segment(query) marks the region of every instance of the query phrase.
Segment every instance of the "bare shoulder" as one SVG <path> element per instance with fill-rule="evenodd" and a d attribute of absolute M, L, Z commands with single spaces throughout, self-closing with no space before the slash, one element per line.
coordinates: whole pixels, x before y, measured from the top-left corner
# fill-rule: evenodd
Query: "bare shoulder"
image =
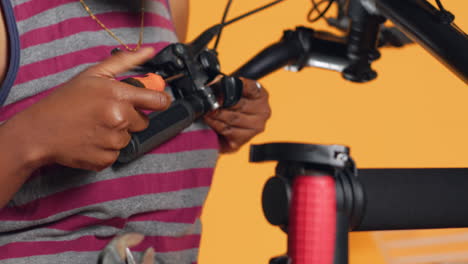
<path fill-rule="evenodd" d="M 8 54 L 8 36 L 3 9 L 1 3 L 0 5 L 0 57 L 0 83 L 2 83 L 7 70 L 9 57 Z"/>
<path fill-rule="evenodd" d="M 174 24 L 176 28 L 176 33 L 179 39 L 179 41 L 184 42 L 186 37 L 188 24 L 189 8 L 189 0 L 169 0 L 170 3 L 172 16 Z"/>

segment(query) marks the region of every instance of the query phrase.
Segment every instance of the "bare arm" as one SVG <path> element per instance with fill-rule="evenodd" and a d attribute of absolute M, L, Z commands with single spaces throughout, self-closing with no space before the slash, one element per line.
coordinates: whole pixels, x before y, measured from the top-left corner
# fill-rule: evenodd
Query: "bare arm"
<path fill-rule="evenodd" d="M 4 16 L 1 4 L 0 5 L 0 85 L 3 81 L 7 70 L 9 57 L 7 52 L 8 46 L 8 38 L 5 21 L 4 20 Z"/>
<path fill-rule="evenodd" d="M 180 42 L 185 42 L 186 38 L 188 25 L 189 7 L 189 0 L 170 0 L 171 12 L 173 19 L 174 24 L 176 29 L 176 33 L 178 37 Z"/>
<path fill-rule="evenodd" d="M 40 154 L 31 148 L 27 151 L 25 145 L 28 138 L 27 135 L 20 134 L 28 130 L 27 127 L 11 129 L 12 128 L 10 124 L 1 124 L 0 129 L 0 209 L 4 206 L 34 170 L 37 169 L 40 162 Z M 8 36 L 2 7 L 0 4 L 0 84 L 3 82 L 7 69 L 9 57 L 7 52 L 8 46 Z"/>
<path fill-rule="evenodd" d="M 148 118 L 136 109 L 159 111 L 165 110 L 169 105 L 170 100 L 166 94 L 148 89 L 141 89 L 115 80 L 114 77 L 141 64 L 154 56 L 154 50 L 150 48 L 145 48 L 133 53 L 120 52 L 98 64 L 90 67 L 67 82 L 46 97 L 30 107 L 19 113 L 0 126 L 0 209 L 5 205 L 34 171 L 42 166 L 49 164 L 59 164 L 67 167 L 99 171 L 113 164 L 117 158 L 121 149 L 127 145 L 131 138 L 130 133 L 144 130 L 148 125 Z"/>
<path fill-rule="evenodd" d="M 18 122 L 11 120 L 13 121 L 0 125 L 0 209 L 5 205 L 33 172 L 44 162 L 42 154 L 32 144 L 28 144 L 28 135 L 24 133 L 29 130 L 26 126 L 26 124 L 15 124 Z"/>

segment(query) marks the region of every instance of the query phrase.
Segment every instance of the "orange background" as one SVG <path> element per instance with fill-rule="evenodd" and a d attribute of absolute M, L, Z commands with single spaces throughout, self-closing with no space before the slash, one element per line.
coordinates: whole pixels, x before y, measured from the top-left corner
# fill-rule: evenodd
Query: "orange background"
<path fill-rule="evenodd" d="M 373 167 L 468 167 L 468 87 L 420 47 L 414 45 L 400 49 L 382 49 L 382 58 L 372 66 L 379 72 L 378 80 L 365 84 L 356 84 L 343 80 L 339 73 L 314 68 L 306 69 L 298 73 L 279 71 L 265 78 L 262 82 L 269 92 L 273 115 L 264 133 L 256 137 L 252 143 L 291 141 L 307 143 L 344 144 L 351 147 L 352 154 L 360 168 Z M 220 158 L 213 185 L 203 216 L 204 230 L 200 259 L 201 264 L 267 263 L 272 256 L 284 253 L 286 248 L 286 236 L 277 228 L 269 225 L 263 217 L 260 201 L 263 184 L 274 172 L 274 163 L 258 164 L 248 163 L 248 145 L 236 154 L 226 155 Z M 284 29 L 294 29 L 298 24 L 323 29 L 327 28 L 322 22 L 310 25 L 306 20 L 306 15 L 311 5 L 308 0 L 289 0 L 272 9 L 233 25 L 224 31 L 219 50 L 223 70 L 228 73 L 236 68 L 264 47 L 280 39 Z M 189 40 L 207 27 L 220 21 L 226 0 L 193 0 L 191 5 Z M 385 263 L 383 258 L 369 233 L 351 233 L 350 254 L 351 263 Z M 468 1 L 445 0 L 443 5 L 457 16 L 456 23 L 466 31 L 468 27 Z M 267 0 L 235 0 L 229 16 L 234 16 L 268 2 Z"/>

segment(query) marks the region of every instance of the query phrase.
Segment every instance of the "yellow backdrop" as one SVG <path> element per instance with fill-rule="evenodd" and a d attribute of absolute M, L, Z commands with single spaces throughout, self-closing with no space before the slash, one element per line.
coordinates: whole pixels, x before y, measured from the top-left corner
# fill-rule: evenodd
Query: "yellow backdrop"
<path fill-rule="evenodd" d="M 265 132 L 254 139 L 253 143 L 281 141 L 291 141 L 308 143 L 343 144 L 351 147 L 353 156 L 360 168 L 373 167 L 468 167 L 468 87 L 421 48 L 416 45 L 402 49 L 387 49 L 382 52 L 382 58 L 373 66 L 379 73 L 378 79 L 368 84 L 354 84 L 342 79 L 338 73 L 315 69 L 306 69 L 299 73 L 280 71 L 261 81 L 270 93 L 273 114 Z M 274 172 L 274 164 L 248 164 L 248 145 L 236 154 L 223 156 L 219 161 L 212 189 L 203 215 L 204 231 L 200 260 L 201 264 L 267 263 L 273 255 L 282 254 L 286 248 L 285 234 L 267 223 L 262 214 L 260 200 L 263 184 Z M 219 51 L 223 70 L 228 73 L 236 68 L 265 46 L 280 39 L 283 29 L 294 29 L 298 24 L 325 29 L 324 23 L 309 25 L 305 18 L 311 4 L 308 0 L 289 0 L 279 6 L 230 27 L 224 32 Z M 191 4 L 189 39 L 210 25 L 219 22 L 226 0 L 193 0 Z M 385 263 L 370 233 L 352 233 L 351 238 L 351 263 Z M 444 0 L 445 7 L 458 16 L 456 22 L 461 28 L 468 29 L 468 1 Z M 235 0 L 231 10 L 230 17 L 268 2 L 268 0 Z"/>

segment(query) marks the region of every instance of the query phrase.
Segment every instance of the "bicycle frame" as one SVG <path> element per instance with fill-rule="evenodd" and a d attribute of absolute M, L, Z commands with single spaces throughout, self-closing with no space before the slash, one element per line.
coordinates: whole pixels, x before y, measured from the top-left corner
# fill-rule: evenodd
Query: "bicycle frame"
<path fill-rule="evenodd" d="M 412 39 L 423 47 L 453 72 L 466 83 L 468 83 L 468 38 L 466 34 L 453 23 L 449 23 L 441 22 L 440 11 L 425 0 L 361 0 L 362 4 L 366 7 L 368 11 L 377 12 L 390 20 L 399 28 L 409 35 Z M 375 10 L 371 9 L 375 6 Z"/>

